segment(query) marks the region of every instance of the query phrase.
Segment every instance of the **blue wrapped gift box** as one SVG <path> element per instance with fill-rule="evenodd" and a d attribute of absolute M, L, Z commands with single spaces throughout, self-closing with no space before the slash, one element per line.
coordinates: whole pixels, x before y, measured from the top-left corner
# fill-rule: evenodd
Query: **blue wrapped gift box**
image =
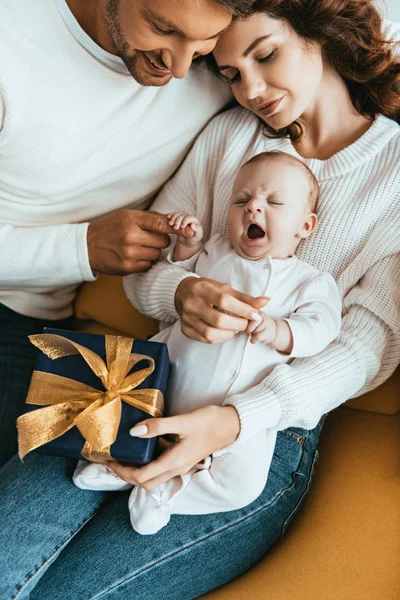
<path fill-rule="evenodd" d="M 110 450 L 112 458 L 123 464 L 141 466 L 150 462 L 156 453 L 157 438 L 142 439 L 130 436 L 129 431 L 136 423 L 152 417 L 147 413 L 122 401 L 122 414 L 117 437 Z M 99 390 L 104 390 L 102 383 L 89 366 L 81 355 L 76 354 L 52 360 L 39 350 L 34 370 L 55 374 L 82 382 Z M 153 357 L 155 364 L 155 369 L 136 389 L 152 388 L 160 390 L 165 398 L 170 367 L 167 344 L 134 339 L 132 346 L 132 352 Z M 35 450 L 47 454 L 76 459 L 82 459 L 81 451 L 86 441 L 76 426 L 60 436 Z M 44 328 L 43 333 L 61 335 L 88 348 L 93 351 L 105 361 L 106 355 L 104 335 L 92 334 L 49 328 Z M 148 366 L 147 361 L 142 360 L 132 367 L 130 374 Z M 40 409 L 44 407 L 26 404 L 25 413 Z"/>

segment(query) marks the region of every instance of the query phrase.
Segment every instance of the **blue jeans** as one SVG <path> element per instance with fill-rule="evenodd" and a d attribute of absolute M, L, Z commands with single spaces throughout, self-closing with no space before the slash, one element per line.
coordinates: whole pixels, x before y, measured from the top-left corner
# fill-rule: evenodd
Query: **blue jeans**
<path fill-rule="evenodd" d="M 0 600 L 107 600 L 191 600 L 229 581 L 252 566 L 277 542 L 296 513 L 309 488 L 317 457 L 321 423 L 313 430 L 289 429 L 279 433 L 269 476 L 265 489 L 257 500 L 241 510 L 198 516 L 173 516 L 168 526 L 153 536 L 140 536 L 131 529 L 127 506 L 128 492 L 113 494 L 85 491 L 74 487 L 70 479 L 75 463 L 64 459 L 32 453 L 22 464 L 15 456 L 0 470 Z M 0 422 L 2 408 L 0 394 Z"/>

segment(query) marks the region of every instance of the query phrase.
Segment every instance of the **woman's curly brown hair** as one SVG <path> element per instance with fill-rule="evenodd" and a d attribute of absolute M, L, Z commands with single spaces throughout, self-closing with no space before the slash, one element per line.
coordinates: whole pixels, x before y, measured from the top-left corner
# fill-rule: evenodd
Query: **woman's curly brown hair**
<path fill-rule="evenodd" d="M 371 0 L 257 0 L 252 10 L 257 13 L 264 13 L 275 19 L 285 20 L 300 37 L 318 43 L 329 62 L 342 77 L 346 84 L 353 104 L 357 111 L 367 118 L 374 119 L 377 114 L 382 114 L 400 123 L 400 61 L 395 52 L 395 42 L 385 39 L 382 24 L 382 17 Z M 277 131 L 266 125 L 268 135 L 275 137 L 283 137 L 289 135 L 293 138 L 298 138 L 302 133 L 297 123 L 290 127 Z"/>

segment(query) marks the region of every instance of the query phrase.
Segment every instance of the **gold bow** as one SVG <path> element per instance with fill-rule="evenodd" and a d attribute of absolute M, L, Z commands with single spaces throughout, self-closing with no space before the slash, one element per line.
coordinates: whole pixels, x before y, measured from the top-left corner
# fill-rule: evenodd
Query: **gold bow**
<path fill-rule="evenodd" d="M 95 352 L 71 340 L 57 334 L 40 334 L 29 336 L 30 341 L 52 360 L 79 353 L 104 385 L 105 391 L 101 391 L 78 381 L 50 373 L 34 371 L 32 377 L 26 403 L 47 407 L 24 414 L 17 419 L 17 426 L 19 434 L 19 455 L 21 459 L 31 451 L 62 435 L 75 425 L 86 440 L 81 455 L 91 461 L 103 463 L 111 459 L 110 447 L 116 439 L 122 411 L 122 400 L 156 417 L 163 416 L 164 400 L 162 393 L 155 389 L 133 390 L 149 375 L 154 371 L 154 360 L 149 356 L 131 353 L 133 339 L 119 336 L 106 335 L 106 364 Z M 132 367 L 141 360 L 148 360 L 150 366 L 128 375 Z"/>

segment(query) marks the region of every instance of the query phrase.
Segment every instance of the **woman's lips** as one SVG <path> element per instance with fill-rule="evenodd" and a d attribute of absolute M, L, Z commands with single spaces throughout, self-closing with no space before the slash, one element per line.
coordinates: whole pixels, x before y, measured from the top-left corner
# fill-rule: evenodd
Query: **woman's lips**
<path fill-rule="evenodd" d="M 265 103 L 256 109 L 257 111 L 265 117 L 272 116 L 276 111 L 281 102 L 284 97 L 284 96 L 281 97 L 271 102 L 267 103 Z"/>
<path fill-rule="evenodd" d="M 164 76 L 171 75 L 171 71 L 157 66 L 156 65 L 149 57 L 145 52 L 142 52 L 143 56 L 144 56 L 147 68 L 152 72 L 160 76 Z"/>

